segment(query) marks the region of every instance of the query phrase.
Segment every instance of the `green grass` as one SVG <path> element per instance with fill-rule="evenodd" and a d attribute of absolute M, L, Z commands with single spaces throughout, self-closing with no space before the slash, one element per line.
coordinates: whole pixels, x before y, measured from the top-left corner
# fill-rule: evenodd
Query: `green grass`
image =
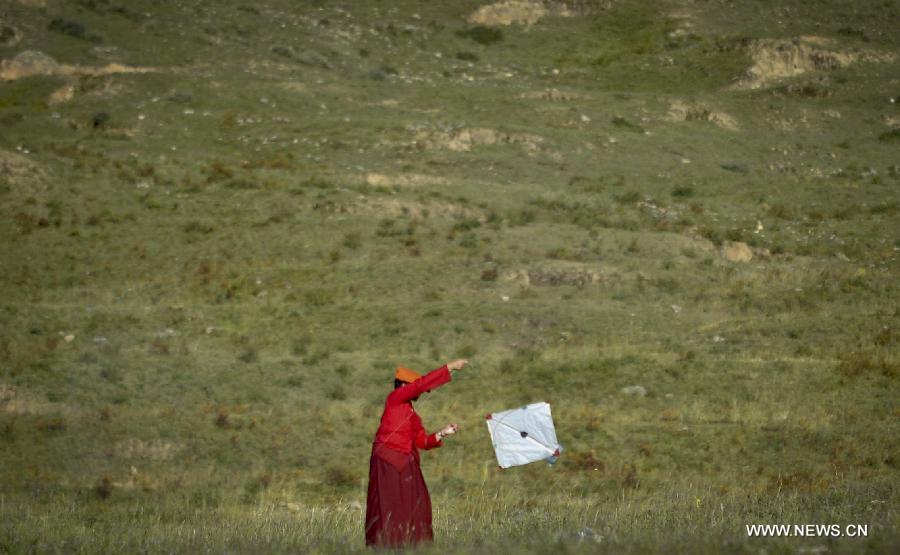
<path fill-rule="evenodd" d="M 362 523 L 370 444 L 396 364 L 426 370 L 459 356 L 474 364 L 417 406 L 429 430 L 457 420 L 463 432 L 422 459 L 435 506 L 436 552 L 794 552 L 827 546 L 831 552 L 895 552 L 898 546 L 898 377 L 900 365 L 896 132 L 887 124 L 898 62 L 860 63 L 743 91 L 728 88 L 749 68 L 752 39 L 816 34 L 835 40 L 831 48 L 899 53 L 891 17 L 898 3 L 754 2 L 698 8 L 628 0 L 568 17 L 546 17 L 531 27 L 478 28 L 464 21 L 481 3 L 194 2 L 179 6 L 101 1 L 57 3 L 40 12 L 14 2 L 3 16 L 24 32 L 20 45 L 0 47 L 0 58 L 35 48 L 66 64 L 99 67 L 111 62 L 155 68 L 155 72 L 84 77 L 38 76 L 0 85 L 0 552 L 350 552 L 363 550 Z M 540 400 L 551 402 L 564 455 L 554 467 L 538 464 L 499 472 L 482 421 L 485 413 Z M 745 524 L 869 524 L 868 538 L 747 538 Z M 738 240 L 754 249 L 751 263 L 729 262 L 718 249 Z M 77 91 L 71 102 L 49 106 L 47 96 L 67 83 Z M 646 397 L 623 393 L 632 384 L 645 387 Z"/>

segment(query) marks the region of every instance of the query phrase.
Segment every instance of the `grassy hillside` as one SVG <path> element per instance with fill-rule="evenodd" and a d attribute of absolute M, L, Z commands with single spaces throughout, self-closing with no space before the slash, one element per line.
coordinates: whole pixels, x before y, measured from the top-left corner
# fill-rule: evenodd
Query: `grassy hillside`
<path fill-rule="evenodd" d="M 437 2 L 10 0 L 0 5 L 0 537 L 0 552 L 361 552 L 369 447 L 397 364 L 426 371 L 458 356 L 473 365 L 416 406 L 428 429 L 457 420 L 463 432 L 422 458 L 435 509 L 436 552 L 890 552 L 900 548 L 900 279 L 900 64 L 900 1 L 718 1 Z M 551 402 L 564 455 L 558 463 L 498 471 L 482 415 L 542 399 Z M 745 524 L 868 524 L 867 538 L 749 538 Z"/>

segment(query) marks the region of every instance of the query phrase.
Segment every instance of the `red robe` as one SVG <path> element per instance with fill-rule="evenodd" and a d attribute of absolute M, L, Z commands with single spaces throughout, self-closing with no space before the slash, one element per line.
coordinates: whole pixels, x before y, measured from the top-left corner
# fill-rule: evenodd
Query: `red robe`
<path fill-rule="evenodd" d="M 427 434 L 412 406 L 412 400 L 422 394 L 450 381 L 450 371 L 446 366 L 442 366 L 412 383 L 397 388 L 387 396 L 380 425 L 375 437 L 370 464 L 365 533 L 367 545 L 382 547 L 401 547 L 433 540 L 431 501 L 420 467 L 419 449 L 430 449 L 442 446 L 435 434 Z"/>

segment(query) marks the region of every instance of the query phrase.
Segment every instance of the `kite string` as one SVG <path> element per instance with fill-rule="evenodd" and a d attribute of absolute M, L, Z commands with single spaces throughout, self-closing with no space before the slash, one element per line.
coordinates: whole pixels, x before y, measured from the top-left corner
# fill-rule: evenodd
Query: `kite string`
<path fill-rule="evenodd" d="M 384 441 L 375 448 L 376 451 L 387 443 L 400 428 L 411 418 L 413 414 L 416 414 L 415 409 L 411 407 L 411 411 L 401 423 L 397 425 L 393 431 L 387 436 Z M 427 398 L 420 401 L 420 406 L 429 399 Z M 408 401 L 411 406 L 412 402 Z M 377 436 L 377 429 L 376 434 Z"/>
<path fill-rule="evenodd" d="M 414 407 L 407 416 L 387 437 L 382 443 L 382 445 L 388 441 L 412 416 L 415 412 Z M 448 369 L 451 375 L 451 379 L 455 379 L 458 380 L 458 374 L 452 370 Z M 419 402 L 420 406 L 426 402 L 430 398 L 426 396 L 426 398 Z M 430 393 L 430 391 L 426 391 L 425 393 Z M 413 401 L 409 401 L 410 405 Z M 377 429 L 376 432 L 377 435 Z"/>

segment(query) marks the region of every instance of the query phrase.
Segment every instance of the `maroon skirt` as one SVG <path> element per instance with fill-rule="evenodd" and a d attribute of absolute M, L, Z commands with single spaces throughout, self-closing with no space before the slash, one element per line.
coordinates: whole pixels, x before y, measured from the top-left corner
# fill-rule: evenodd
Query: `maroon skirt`
<path fill-rule="evenodd" d="M 433 541 L 432 518 L 432 509 L 429 494 L 421 471 L 417 452 L 403 454 L 382 446 L 374 448 L 370 461 L 370 467 L 365 528 L 366 544 L 370 546 L 394 548 L 408 546 Z"/>

